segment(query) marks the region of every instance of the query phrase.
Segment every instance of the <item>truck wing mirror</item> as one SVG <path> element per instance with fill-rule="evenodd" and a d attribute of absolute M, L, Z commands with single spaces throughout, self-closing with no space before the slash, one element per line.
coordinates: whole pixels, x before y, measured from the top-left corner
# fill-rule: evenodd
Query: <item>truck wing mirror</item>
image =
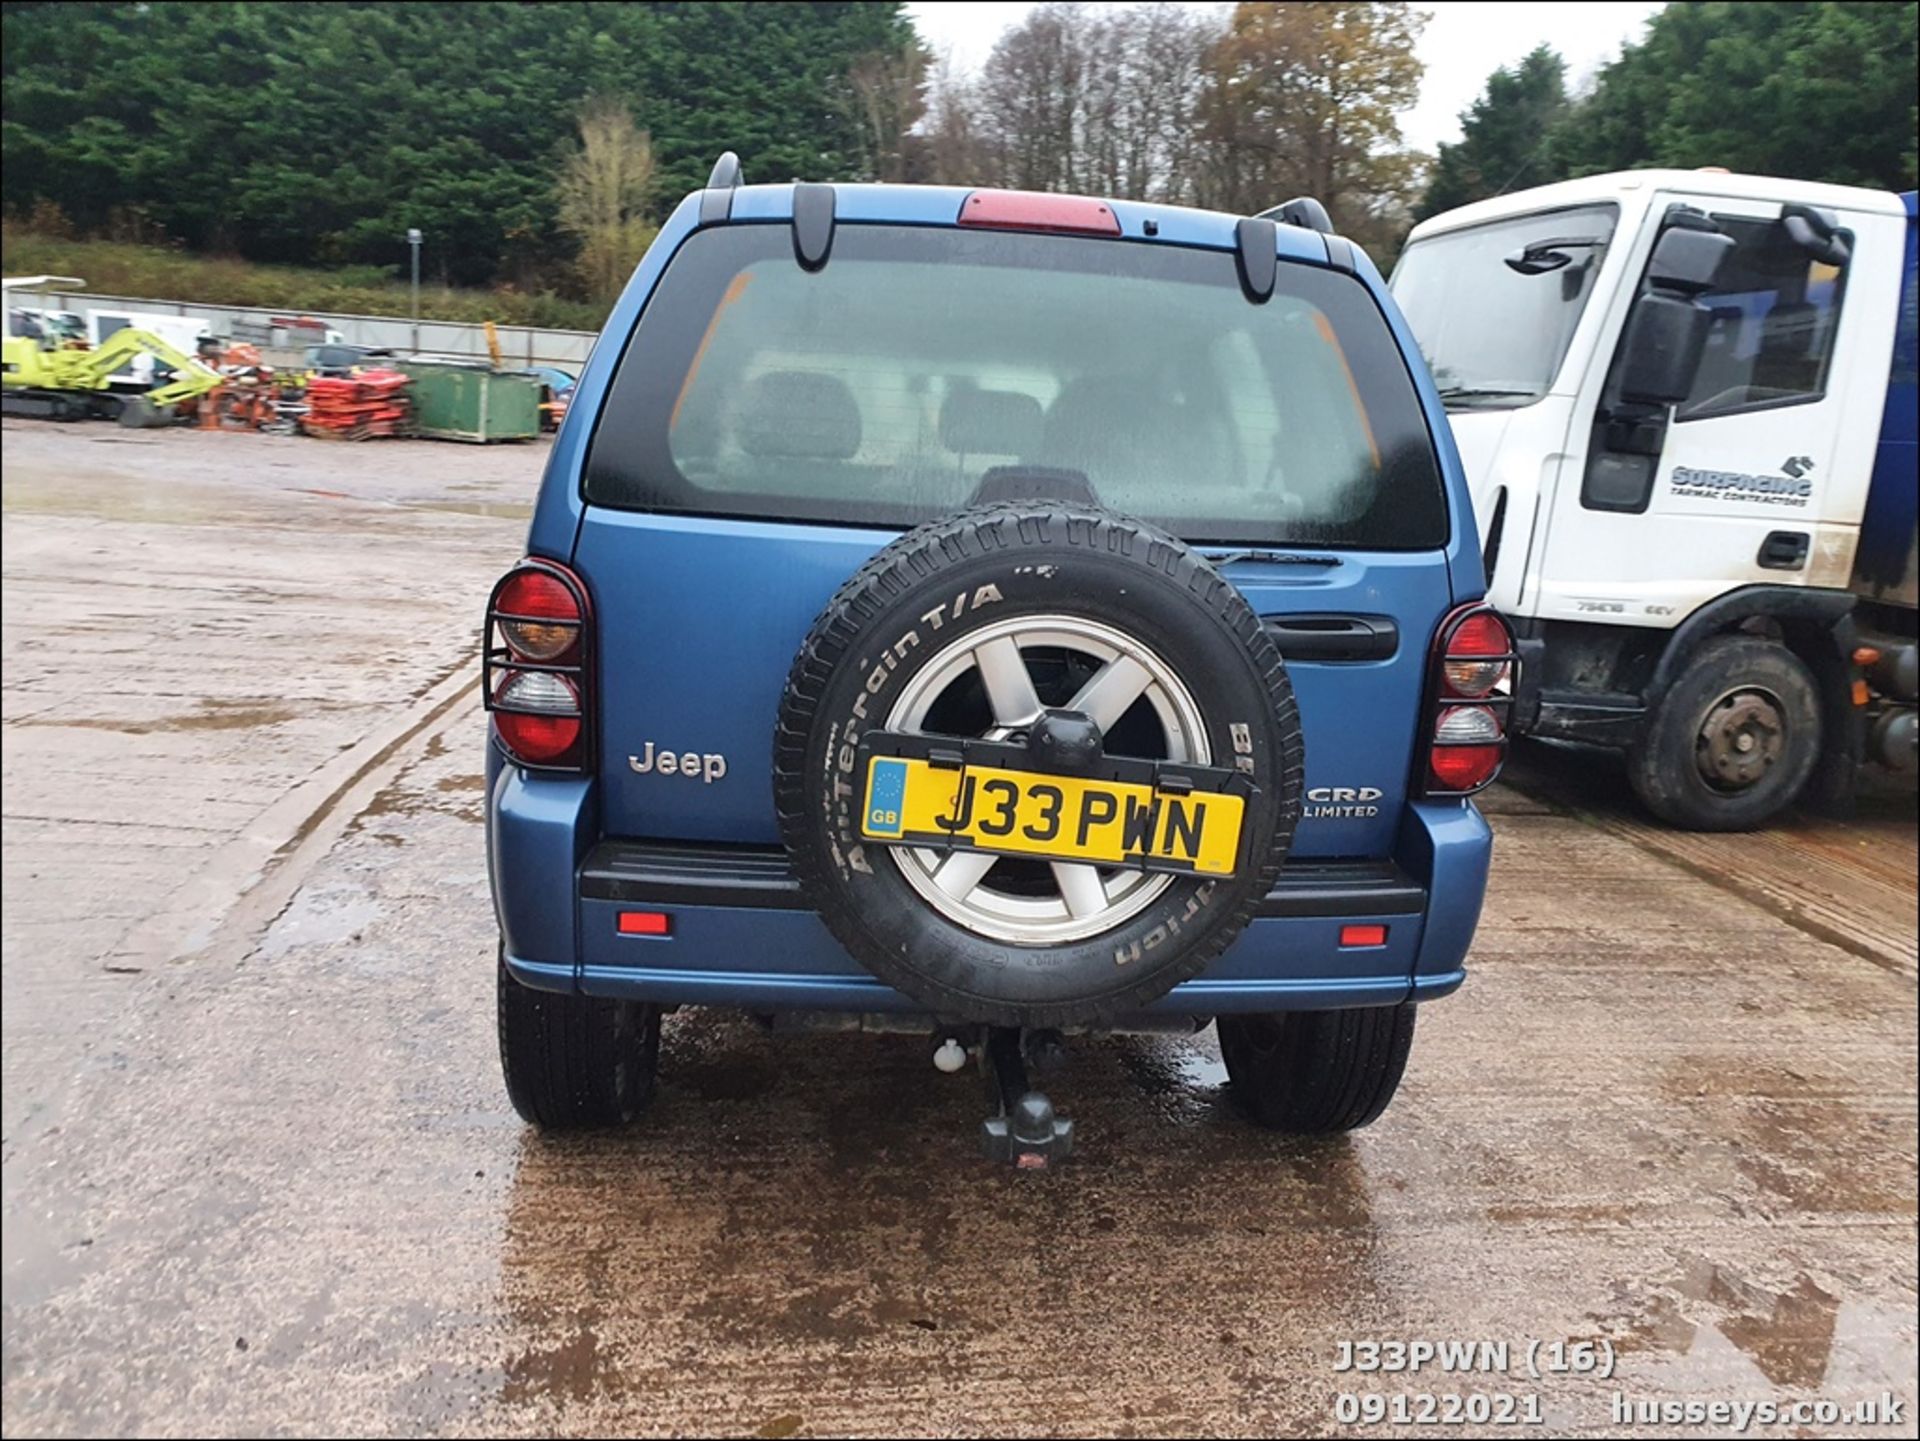
<path fill-rule="evenodd" d="M 1673 218 L 1656 241 L 1648 266 L 1644 289 L 1635 300 L 1623 338 L 1619 369 L 1619 400 L 1629 403 L 1661 406 L 1681 403 L 1689 394 L 1712 322 L 1712 312 L 1696 298 L 1713 288 L 1735 241 L 1704 217 L 1683 214 Z"/>
<path fill-rule="evenodd" d="M 1838 268 L 1846 267 L 1851 257 L 1849 237 L 1839 229 L 1830 215 L 1804 204 L 1791 203 L 1783 206 L 1780 222 L 1792 243 L 1813 260 Z"/>
<path fill-rule="evenodd" d="M 1735 246 L 1734 238 L 1716 229 L 1695 228 L 1691 225 L 1670 224 L 1656 242 L 1648 267 L 1646 282 L 1650 289 L 1690 297 L 1714 288 L 1724 262 Z"/>
<path fill-rule="evenodd" d="M 1597 237 L 1563 237 L 1532 242 L 1504 257 L 1504 265 L 1520 274 L 1535 275 L 1547 273 L 1564 268 L 1572 262 L 1573 257 L 1569 252 L 1576 249 L 1598 249 L 1604 247 L 1605 239 Z"/>
<path fill-rule="evenodd" d="M 1690 392 L 1712 321 L 1711 311 L 1690 297 L 1681 297 L 1650 290 L 1636 299 L 1623 338 L 1618 376 L 1619 399 L 1626 402 L 1661 406 L 1683 402 Z"/>
<path fill-rule="evenodd" d="M 1715 316 L 1700 297 L 1714 288 L 1735 242 L 1705 214 L 1690 206 L 1670 206 L 1648 262 L 1643 282 L 1631 306 L 1608 382 L 1609 395 L 1596 412 L 1592 447 L 1582 485 L 1581 504 L 1590 509 L 1641 514 L 1648 508 L 1670 417 L 1669 408 L 1688 399 Z"/>

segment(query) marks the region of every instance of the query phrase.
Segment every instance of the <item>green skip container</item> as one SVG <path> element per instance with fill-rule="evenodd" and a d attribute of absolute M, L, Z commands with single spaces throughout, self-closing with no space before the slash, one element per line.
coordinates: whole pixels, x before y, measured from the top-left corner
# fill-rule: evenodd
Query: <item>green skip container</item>
<path fill-rule="evenodd" d="M 541 382 L 537 377 L 523 373 L 496 371 L 482 365 L 412 359 L 401 361 L 396 368 L 408 376 L 414 432 L 422 437 L 478 443 L 536 439 L 540 433 Z"/>

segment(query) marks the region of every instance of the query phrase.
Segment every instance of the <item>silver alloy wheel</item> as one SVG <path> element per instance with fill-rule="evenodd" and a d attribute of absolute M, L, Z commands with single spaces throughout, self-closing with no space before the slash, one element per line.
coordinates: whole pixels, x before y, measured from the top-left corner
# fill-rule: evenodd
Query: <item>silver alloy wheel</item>
<path fill-rule="evenodd" d="M 1183 681 L 1157 654 L 1109 625 L 1077 617 L 1044 613 L 1003 621 L 976 631 L 942 649 L 908 684 L 888 716 L 887 730 L 919 733 L 938 700 L 976 669 L 994 716 L 986 738 L 1004 737 L 1037 719 L 1043 709 L 1024 652 L 1037 649 L 1058 649 L 1094 660 L 1099 667 L 1064 708 L 1085 712 L 1106 732 L 1143 696 L 1159 722 L 1164 753 L 1156 758 L 1201 765 L 1211 764 L 1211 750 L 1200 711 Z M 1049 861 L 1056 895 L 1026 895 L 991 885 L 989 877 L 1000 858 L 981 852 L 891 848 L 889 853 L 909 883 L 938 913 L 984 938 L 1034 947 L 1082 940 L 1113 929 L 1152 903 L 1173 882 L 1173 876 Z"/>

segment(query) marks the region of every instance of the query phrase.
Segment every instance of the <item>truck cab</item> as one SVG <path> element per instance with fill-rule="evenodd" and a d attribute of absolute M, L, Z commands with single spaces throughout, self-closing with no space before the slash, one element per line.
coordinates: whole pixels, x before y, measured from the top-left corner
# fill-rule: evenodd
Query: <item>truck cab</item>
<path fill-rule="evenodd" d="M 1432 369 L 1470 482 L 1492 602 L 1514 619 L 1530 664 L 1514 717 L 1518 730 L 1624 748 L 1636 791 L 1664 820 L 1704 830 L 1758 826 L 1803 794 L 1842 800 L 1863 756 L 1906 769 L 1913 761 L 1913 196 L 1716 171 L 1652 170 L 1587 177 L 1465 206 L 1416 226 L 1390 284 Z"/>

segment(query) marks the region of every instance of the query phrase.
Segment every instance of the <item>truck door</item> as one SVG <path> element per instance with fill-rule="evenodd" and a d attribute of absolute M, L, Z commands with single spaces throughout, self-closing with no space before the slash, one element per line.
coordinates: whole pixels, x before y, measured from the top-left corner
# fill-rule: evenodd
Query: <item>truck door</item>
<path fill-rule="evenodd" d="M 1815 232 L 1831 221 L 1840 244 L 1809 247 L 1807 226 L 1787 227 L 1780 203 L 1675 194 L 1657 198 L 1648 223 L 1655 230 L 1635 288 L 1620 298 L 1620 338 L 1609 370 L 1596 369 L 1583 385 L 1569 455 L 1555 498 L 1540 579 L 1540 616 L 1667 628 L 1716 595 L 1749 583 L 1844 585 L 1857 532 L 1858 506 L 1848 517 L 1828 504 L 1835 478 L 1859 469 L 1869 450 L 1883 386 L 1848 376 L 1860 354 L 1861 305 L 1848 303 L 1851 235 L 1842 216 L 1816 216 Z M 1622 405 L 1620 378 L 1632 329 L 1629 307 L 1661 282 L 1651 269 L 1664 230 L 1677 226 L 1718 232 L 1732 239 L 1709 289 L 1681 291 L 1709 311 L 1705 344 L 1684 399 L 1668 407 Z M 1580 416 L 1591 416 L 1582 454 Z"/>

